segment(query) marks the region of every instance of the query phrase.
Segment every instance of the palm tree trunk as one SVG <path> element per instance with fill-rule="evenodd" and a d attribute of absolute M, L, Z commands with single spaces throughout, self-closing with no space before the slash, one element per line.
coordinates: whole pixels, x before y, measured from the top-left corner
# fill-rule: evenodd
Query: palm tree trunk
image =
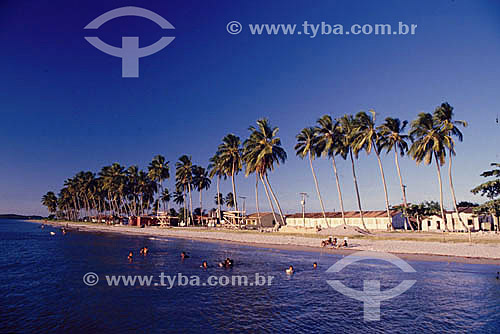
<path fill-rule="evenodd" d="M 190 225 L 189 224 L 189 220 L 187 218 L 188 211 L 187 209 L 187 205 L 186 190 L 186 186 L 184 185 L 183 199 L 184 209 L 184 217 L 183 217 L 186 221 L 186 226 Z"/>
<path fill-rule="evenodd" d="M 217 196 L 218 214 L 218 218 L 220 222 L 221 218 L 221 212 L 220 191 L 220 175 L 218 175 L 217 180 Z"/>
<path fill-rule="evenodd" d="M 260 176 L 259 174 L 260 178 L 265 190 L 266 195 L 268 199 L 273 216 L 275 222 L 278 226 L 280 225 L 277 219 L 273 204 L 269 195 L 268 189 L 263 177 L 261 173 Z"/>
<path fill-rule="evenodd" d="M 265 175 L 265 179 L 266 181 L 272 196 L 278 208 L 282 221 L 283 222 L 279 223 L 279 226 L 286 223 L 285 218 L 282 211 L 281 207 L 277 198 L 269 182 L 267 172 Z"/>
<path fill-rule="evenodd" d="M 440 196 L 440 205 L 441 217 L 443 221 L 444 226 L 446 231 L 449 232 L 445 215 L 444 210 L 443 196 L 442 181 L 441 177 L 440 164 L 440 163 L 436 153 L 435 155 L 435 159 L 436 161 L 438 180 L 439 184 Z"/>
<path fill-rule="evenodd" d="M 397 149 L 395 147 L 395 161 L 398 175 L 401 189 L 403 198 L 403 204 L 406 212 L 408 206 L 405 189 L 404 188 L 399 162 L 398 153 Z M 408 219 L 408 223 L 413 232 L 414 230 L 414 228 L 409 219 L 406 216 L 403 218 Z"/>
<path fill-rule="evenodd" d="M 340 207 L 342 216 L 343 224 L 346 225 L 345 212 L 344 208 L 342 195 L 341 190 L 336 163 L 334 155 L 332 155 L 332 163 L 335 176 L 336 180 L 337 192 L 338 192 L 339 202 Z"/>
<path fill-rule="evenodd" d="M 386 207 L 386 211 L 389 221 L 389 225 L 386 227 L 389 229 L 394 230 L 394 226 L 392 224 L 392 218 L 389 207 L 389 203 L 387 187 L 384 173 L 382 164 L 379 153 L 375 142 L 374 145 L 376 155 L 381 175 L 383 185 L 384 189 L 385 201 Z"/>
<path fill-rule="evenodd" d="M 192 202 L 192 198 L 191 185 L 192 184 L 188 183 L 188 187 L 189 203 L 189 207 L 191 220 L 194 225 L 193 207 Z"/>
<path fill-rule="evenodd" d="M 235 167 L 233 162 L 231 177 L 232 183 L 233 197 L 234 207 L 237 212 L 238 210 L 237 199 L 236 192 L 235 177 Z"/>
<path fill-rule="evenodd" d="M 363 215 L 363 211 L 362 209 L 360 196 L 358 186 L 357 179 L 355 171 L 354 159 L 353 158 L 352 150 L 349 150 L 350 156 L 351 161 L 352 171 L 354 182 L 357 199 L 358 206 L 360 213 L 360 218 L 364 229 L 367 230 L 367 228 L 364 221 Z"/>
<path fill-rule="evenodd" d="M 203 225 L 203 221 L 202 220 L 203 216 L 202 201 L 202 190 L 201 187 L 199 192 L 200 194 L 200 225 Z"/>
<path fill-rule="evenodd" d="M 308 155 L 310 164 L 310 166 L 315 184 L 316 189 L 317 193 L 320 203 L 322 211 L 323 217 L 327 227 L 330 227 L 328 221 L 326 217 L 326 214 L 324 204 L 321 196 L 319 187 L 316 175 L 313 167 L 312 160 L 311 152 L 309 151 Z"/>
<path fill-rule="evenodd" d="M 454 187 L 452 177 L 452 153 L 450 149 L 449 162 L 449 166 L 448 170 L 450 186 L 451 189 L 452 199 L 455 211 L 460 222 L 464 228 L 467 233 L 468 231 L 469 237 L 469 242 L 472 243 L 471 232 L 471 231 L 466 225 L 460 216 L 460 215 L 457 204 Z"/>
<path fill-rule="evenodd" d="M 259 173 L 255 172 L 256 178 L 255 190 L 256 198 L 256 203 L 257 219 L 259 227 L 262 227 L 261 224 L 260 212 L 259 207 L 258 190 L 258 174 Z"/>

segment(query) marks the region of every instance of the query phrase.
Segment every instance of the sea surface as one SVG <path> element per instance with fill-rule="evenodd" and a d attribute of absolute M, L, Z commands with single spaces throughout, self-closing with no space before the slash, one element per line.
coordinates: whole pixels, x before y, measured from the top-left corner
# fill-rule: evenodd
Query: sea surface
<path fill-rule="evenodd" d="M 407 274 L 387 261 L 371 260 L 354 263 L 337 273 L 325 272 L 344 256 L 315 252 L 293 251 L 178 239 L 71 231 L 64 236 L 59 229 L 48 226 L 41 230 L 40 224 L 11 220 L 0 220 L 0 333 L 267 333 L 500 333 L 500 281 L 495 279 L 499 266 L 440 262 L 407 261 L 417 272 Z M 380 321 L 364 321 L 362 302 L 343 295 L 332 288 L 326 280 L 339 280 L 348 287 L 363 290 L 364 280 L 379 280 L 383 291 L 396 286 L 403 280 L 416 280 L 415 284 L 403 294 L 381 303 Z M 254 283 L 256 274 L 273 277 L 271 284 L 246 286 L 203 286 L 209 277 L 245 275 Z M 105 275 L 155 276 L 150 286 L 109 286 Z M 159 274 L 200 278 L 200 284 L 186 285 L 160 286 Z M 82 279 L 88 271 L 97 274 L 100 280 L 93 286 L 86 285 Z M 217 262 L 227 257 L 234 259 L 235 265 L 231 269 L 218 268 Z M 297 272 L 290 276 L 283 271 L 292 264 Z M 139 249 L 146 246 L 150 249 L 147 256 L 139 256 Z M 204 259 L 209 263 L 209 269 L 199 268 Z M 133 261 L 126 259 L 130 250 L 134 252 Z M 181 261 L 182 250 L 191 256 Z M 318 263 L 318 269 L 311 268 L 314 262 Z"/>

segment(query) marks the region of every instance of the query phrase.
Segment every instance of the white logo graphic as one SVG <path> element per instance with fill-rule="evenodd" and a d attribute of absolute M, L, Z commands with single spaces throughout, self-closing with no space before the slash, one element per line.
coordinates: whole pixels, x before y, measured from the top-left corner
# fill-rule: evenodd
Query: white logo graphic
<path fill-rule="evenodd" d="M 96 285 L 99 281 L 99 278 L 97 274 L 93 272 L 87 272 L 83 277 L 83 282 L 88 286 L 92 286 Z"/>
<path fill-rule="evenodd" d="M 240 22 L 236 21 L 232 21 L 227 24 L 226 28 L 229 34 L 235 35 L 240 33 L 242 30 L 242 26 Z"/>
<path fill-rule="evenodd" d="M 364 310 L 364 321 L 380 321 L 380 305 L 381 301 L 387 300 L 398 296 L 406 291 L 413 286 L 416 280 L 404 280 L 397 286 L 391 289 L 380 291 L 380 280 L 364 280 L 363 290 L 356 290 L 346 286 L 338 280 L 327 280 L 327 283 L 339 292 L 346 296 L 363 302 Z M 409 264 L 391 253 L 382 253 L 366 251 L 361 251 L 343 258 L 330 267 L 326 272 L 339 272 L 347 266 L 356 262 L 371 259 L 383 260 L 391 263 L 400 268 L 403 272 L 412 273 L 416 272 Z"/>
<path fill-rule="evenodd" d="M 122 77 L 126 77 L 135 78 L 139 77 L 139 58 L 145 57 L 153 54 L 163 49 L 175 39 L 175 37 L 163 37 L 153 44 L 139 49 L 139 37 L 122 37 L 122 47 L 120 48 L 109 45 L 97 37 L 84 37 L 89 43 L 104 53 L 117 57 L 122 58 Z M 149 10 L 142 8 L 129 6 L 111 10 L 99 16 L 89 23 L 84 29 L 97 29 L 103 24 L 115 18 L 126 16 L 136 16 L 146 18 L 156 23 L 163 29 L 175 29 L 174 26 L 161 16 Z"/>

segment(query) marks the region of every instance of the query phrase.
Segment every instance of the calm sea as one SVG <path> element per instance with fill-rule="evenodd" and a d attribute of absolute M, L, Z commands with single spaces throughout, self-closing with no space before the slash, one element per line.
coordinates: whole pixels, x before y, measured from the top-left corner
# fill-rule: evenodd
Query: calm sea
<path fill-rule="evenodd" d="M 38 224 L 2 219 L 0 226 L 0 333 L 215 333 L 263 332 L 292 333 L 421 333 L 425 332 L 448 333 L 500 333 L 500 281 L 495 279 L 498 266 L 437 262 L 408 261 L 417 273 L 405 273 L 387 262 L 375 261 L 358 262 L 337 273 L 325 273 L 328 268 L 343 257 L 338 255 L 259 248 L 231 244 L 203 242 L 178 239 L 164 239 L 76 231 L 63 235 L 56 228 L 48 227 L 42 230 Z M 175 286 L 170 289 L 166 286 L 108 286 L 105 275 L 151 275 L 157 277 L 162 273 L 173 277 L 179 274 L 189 277 L 197 275 L 203 283 L 211 276 L 247 275 L 252 282 L 256 273 L 274 278 L 269 286 Z M 327 280 L 339 279 L 347 286 L 360 290 L 364 280 L 380 280 L 382 290 L 392 288 L 404 280 L 416 280 L 415 285 L 398 297 L 381 303 L 381 321 L 363 321 L 363 303 L 345 296 L 328 285 Z M 88 272 L 94 272 L 101 278 L 95 286 L 86 286 L 82 278 Z M 227 257 L 233 258 L 236 265 L 231 269 L 217 268 L 217 261 Z M 297 269 L 293 276 L 286 275 L 283 270 L 291 264 Z M 150 251 L 146 257 L 139 256 L 138 250 L 146 245 Z M 191 257 L 181 262 L 179 254 L 186 251 Z M 133 262 L 126 260 L 129 250 L 135 253 Z M 206 270 L 199 267 L 204 259 L 211 266 Z M 318 269 L 312 269 L 313 262 L 318 262 Z"/>

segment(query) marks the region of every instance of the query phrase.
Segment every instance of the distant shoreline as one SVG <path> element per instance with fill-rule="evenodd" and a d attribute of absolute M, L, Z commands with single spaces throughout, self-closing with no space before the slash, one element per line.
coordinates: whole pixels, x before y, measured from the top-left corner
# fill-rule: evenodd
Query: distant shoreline
<path fill-rule="evenodd" d="M 454 262 L 476 264 L 500 265 L 500 244 L 485 244 L 451 243 L 420 241 L 388 240 L 380 240 L 350 239 L 351 246 L 346 249 L 332 249 L 320 247 L 321 237 L 316 235 L 308 236 L 273 233 L 262 233 L 226 230 L 209 230 L 202 228 L 162 228 L 150 227 L 142 228 L 126 226 L 114 226 L 90 223 L 60 222 L 37 220 L 28 220 L 32 222 L 50 225 L 57 227 L 68 225 L 71 230 L 78 227 L 79 231 L 92 232 L 117 233 L 129 235 L 156 237 L 164 237 L 196 240 L 210 242 L 238 244 L 259 247 L 301 251 L 348 255 L 354 252 L 364 250 L 393 253 L 406 260 L 442 262 Z"/>

